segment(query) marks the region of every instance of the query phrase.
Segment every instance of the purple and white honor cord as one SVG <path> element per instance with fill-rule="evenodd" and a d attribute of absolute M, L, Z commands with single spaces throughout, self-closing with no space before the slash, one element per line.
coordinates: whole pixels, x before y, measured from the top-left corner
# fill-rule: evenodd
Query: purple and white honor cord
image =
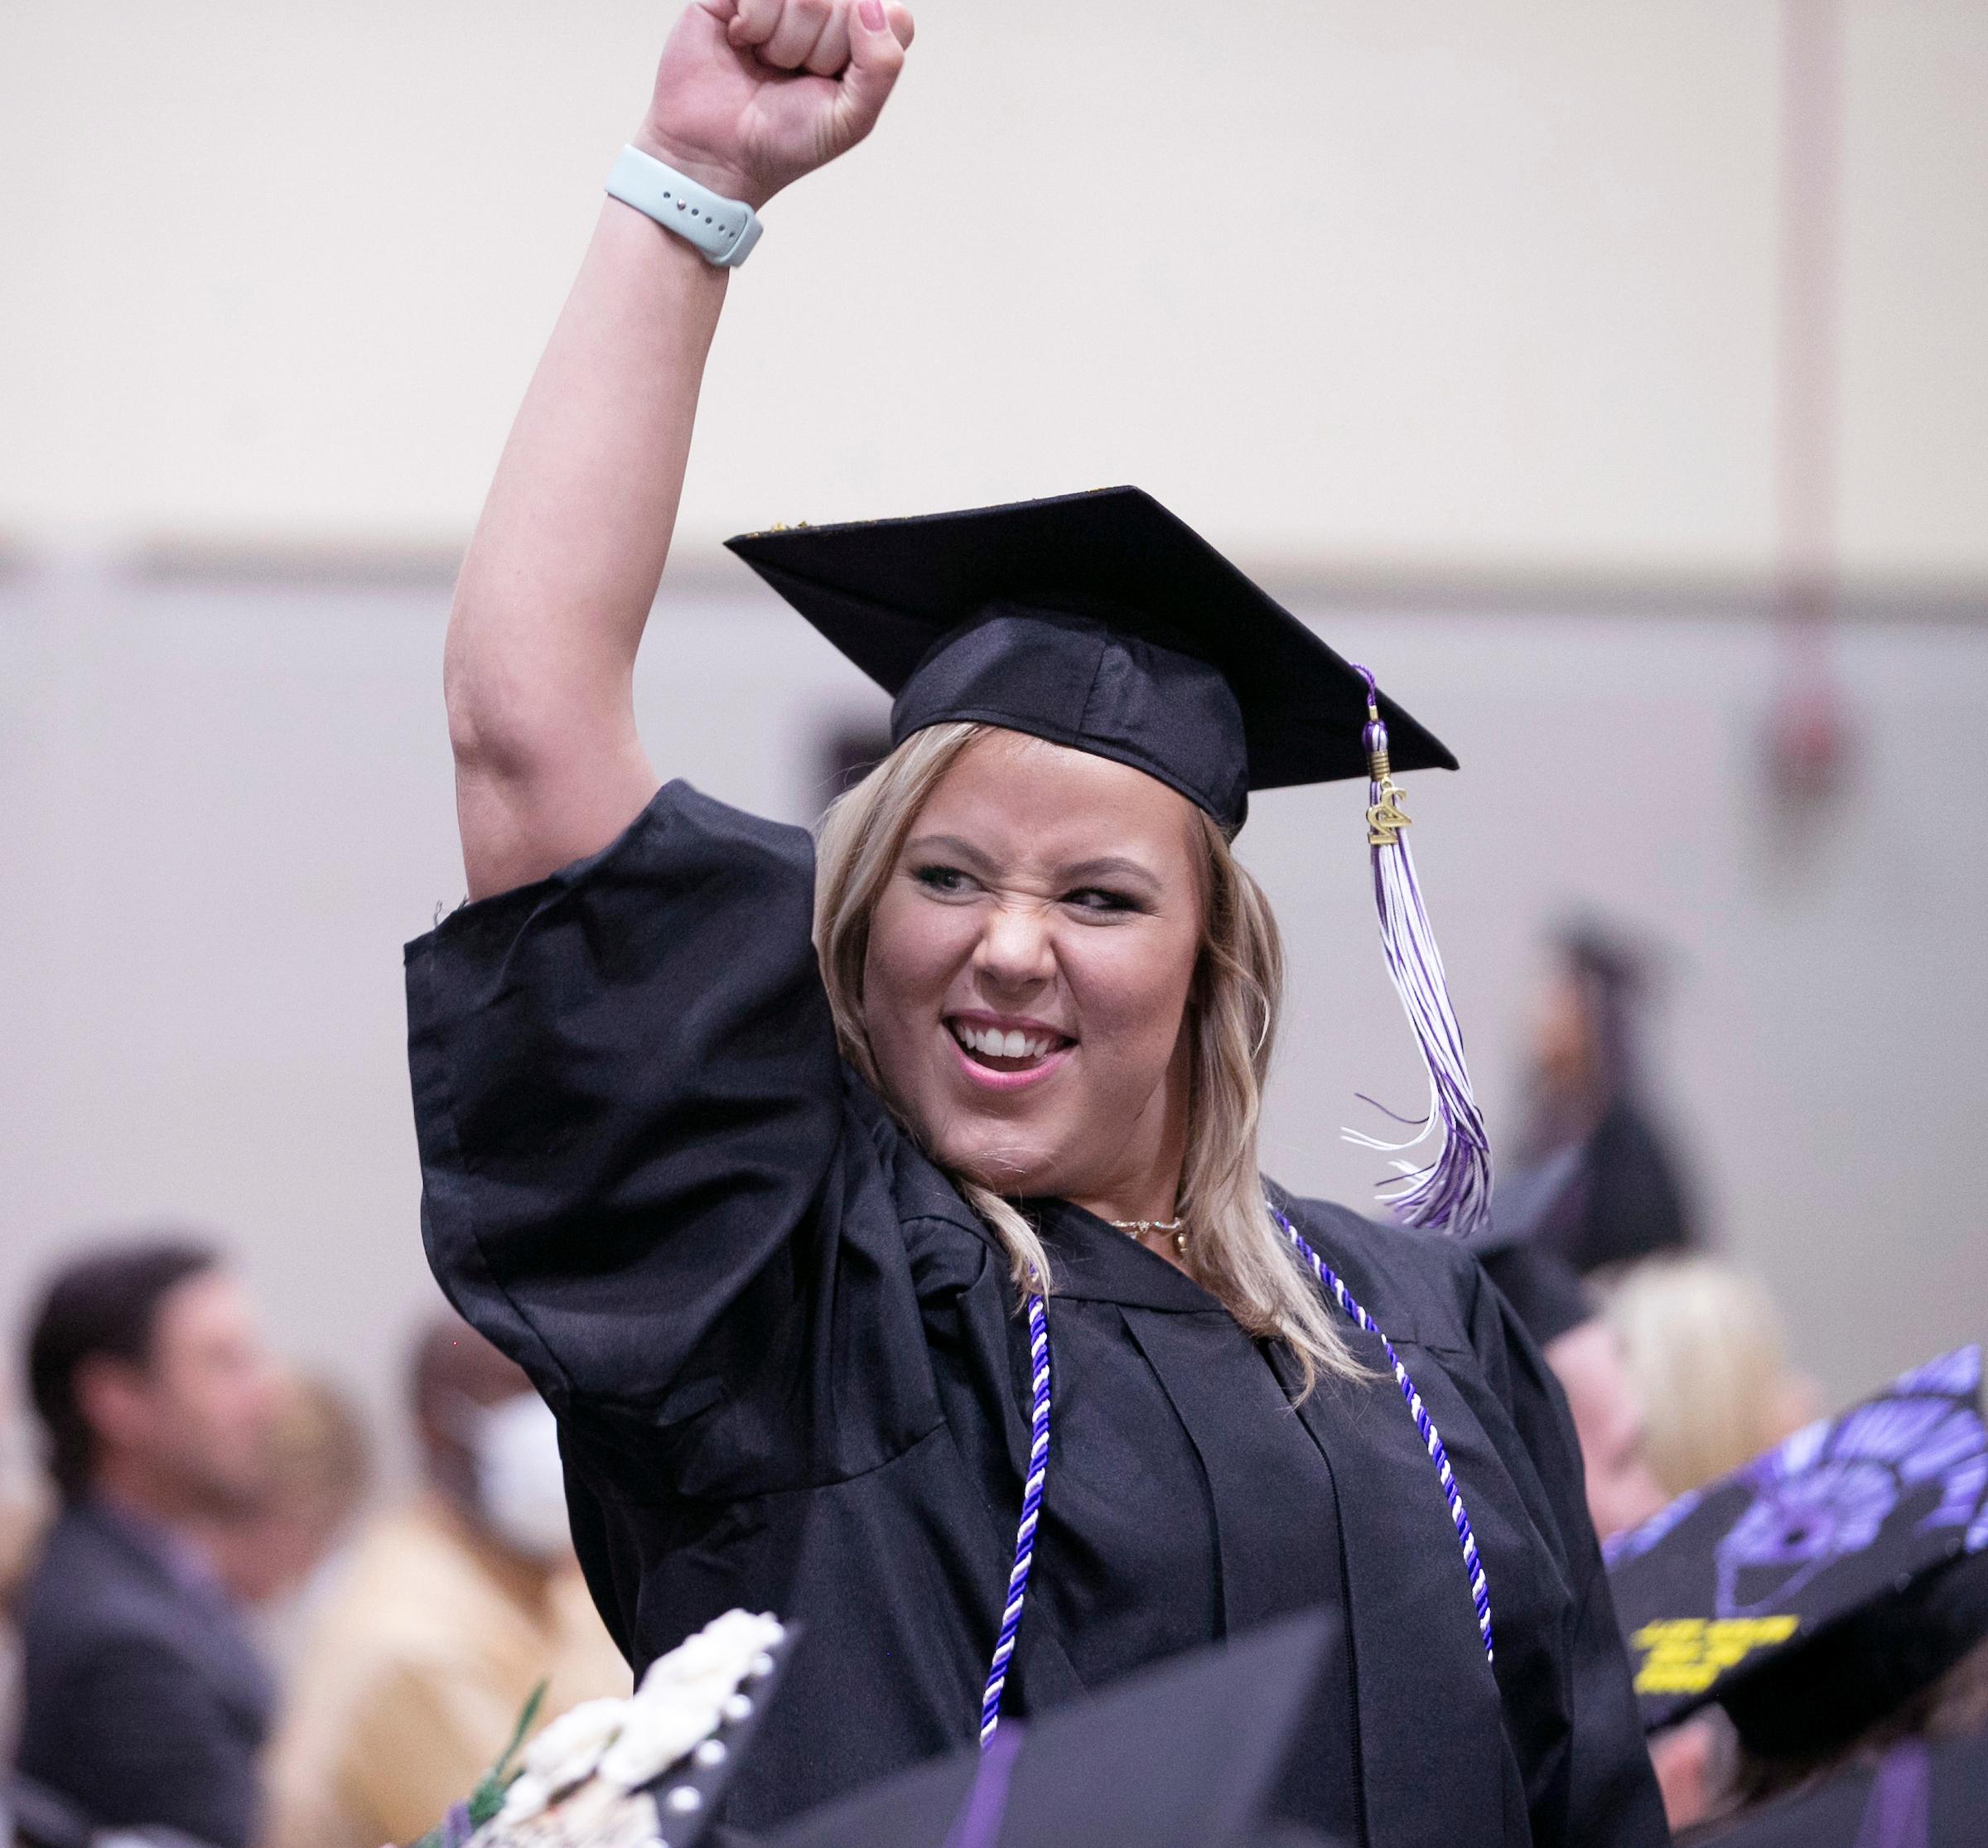
<path fill-rule="evenodd" d="M 979 1735 L 982 1750 L 986 1751 L 998 1728 L 1002 1694 L 1025 1602 L 1046 1478 L 1051 1412 L 1050 1357 L 1044 1298 L 1039 1291 L 1031 1291 L 1027 1304 L 1031 1375 L 1031 1436 L 1026 1479 L 1013 1566 L 1008 1580 L 1001 1621 L 983 1696 Z"/>
<path fill-rule="evenodd" d="M 1050 1357 L 1044 1298 L 1031 1292 L 1027 1305 L 1031 1373 L 1031 1441 L 1021 1520 L 1001 1619 L 982 1700 L 979 1735 L 982 1752 L 987 1749 L 999 1727 L 1002 1696 L 1024 1608 L 1046 1480 L 1051 1411 Z M 1487 1579 L 1461 1494 L 1437 1429 L 1392 1343 L 1281 1209 L 1272 1208 L 1273 1217 L 1321 1285 L 1354 1324 L 1380 1339 L 1403 1397 L 1438 1474 L 1460 1545 L 1485 1655 L 1493 1657 L 1492 1619 Z"/>
<path fill-rule="evenodd" d="M 1492 1618 L 1487 1580 L 1474 1533 L 1455 1474 L 1436 1426 L 1391 1341 L 1280 1209 L 1272 1208 L 1273 1216 L 1315 1276 L 1352 1320 L 1381 1340 L 1403 1397 L 1438 1474 L 1462 1551 L 1483 1645 L 1488 1661 L 1493 1657 Z"/>

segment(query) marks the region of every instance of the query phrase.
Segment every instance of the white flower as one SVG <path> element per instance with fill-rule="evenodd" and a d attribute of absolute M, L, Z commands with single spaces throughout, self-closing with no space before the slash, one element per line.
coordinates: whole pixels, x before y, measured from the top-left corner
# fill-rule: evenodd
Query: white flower
<path fill-rule="evenodd" d="M 625 1725 L 632 1703 L 623 1699 L 605 1698 L 585 1701 L 568 1710 L 543 1729 L 528 1744 L 522 1759 L 525 1773 L 544 1781 L 552 1792 L 565 1788 L 589 1775 Z"/>
<path fill-rule="evenodd" d="M 496 1821 L 501 1825 L 525 1821 L 542 1813 L 551 1799 L 552 1786 L 544 1779 L 525 1772 L 515 1778 L 509 1786 Z"/>
<path fill-rule="evenodd" d="M 557 1801 L 562 1817 L 575 1802 L 585 1807 L 592 1792 L 635 1791 L 652 1782 L 713 1736 L 725 1719 L 749 1706 L 738 1692 L 742 1683 L 767 1672 L 767 1653 L 784 1638 L 784 1628 L 774 1617 L 735 1609 L 727 1611 L 651 1665 L 632 1700 L 592 1700 L 571 1709 L 547 1726 L 525 1749 L 523 1773 L 512 1784 L 498 1820 L 502 1825 L 529 1822 Z"/>
<path fill-rule="evenodd" d="M 646 1697 L 635 1703 L 627 1723 L 598 1764 L 598 1774 L 603 1780 L 625 1789 L 639 1788 L 667 1770 L 717 1730 L 721 1720 L 718 1702 L 692 1698 Z"/>
<path fill-rule="evenodd" d="M 668 1687 L 693 1689 L 701 1696 L 721 1701 L 749 1676 L 758 1657 L 779 1640 L 784 1630 L 772 1616 L 733 1609 L 719 1616 L 670 1653 L 655 1660 L 645 1675 L 636 1698 L 644 1700 Z"/>

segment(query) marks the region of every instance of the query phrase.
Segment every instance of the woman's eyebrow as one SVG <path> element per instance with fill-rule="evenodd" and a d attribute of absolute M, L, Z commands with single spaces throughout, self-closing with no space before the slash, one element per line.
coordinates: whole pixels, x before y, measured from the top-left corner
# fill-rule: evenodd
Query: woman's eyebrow
<path fill-rule="evenodd" d="M 1121 856 L 1105 856 L 1081 861 L 1061 868 L 1061 876 L 1070 881 L 1087 881 L 1108 877 L 1131 877 L 1151 885 L 1158 885 L 1159 879 L 1146 866 L 1134 859 Z"/>
<path fill-rule="evenodd" d="M 963 837 L 945 834 L 920 835 L 907 842 L 903 851 L 908 855 L 943 854 L 968 863 L 983 871 L 993 866 L 991 857 Z"/>

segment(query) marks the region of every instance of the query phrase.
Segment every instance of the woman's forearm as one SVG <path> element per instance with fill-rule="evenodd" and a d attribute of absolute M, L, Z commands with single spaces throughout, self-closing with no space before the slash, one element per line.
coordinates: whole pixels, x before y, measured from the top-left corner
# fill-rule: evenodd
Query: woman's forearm
<path fill-rule="evenodd" d="M 446 654 L 445 679 L 466 871 L 472 896 L 524 883 L 606 844 L 639 811 L 657 783 L 635 730 L 632 666 L 671 541 L 706 357 L 725 295 L 726 273 L 633 210 L 610 199 L 510 433 L 459 579 Z"/>
<path fill-rule="evenodd" d="M 657 783 L 635 731 L 632 698 L 633 665 L 673 530 L 705 361 L 726 291 L 726 272 L 639 211 L 610 199 L 513 428 L 459 579 L 446 650 L 445 688 L 456 767 L 458 814 L 470 892 L 478 897 L 532 881 L 608 844 L 644 807 Z M 869 133 L 895 82 L 914 32 L 908 12 L 886 0 L 691 0 L 665 46 L 639 144 L 721 195 L 758 207 L 791 181 L 846 151 Z"/>

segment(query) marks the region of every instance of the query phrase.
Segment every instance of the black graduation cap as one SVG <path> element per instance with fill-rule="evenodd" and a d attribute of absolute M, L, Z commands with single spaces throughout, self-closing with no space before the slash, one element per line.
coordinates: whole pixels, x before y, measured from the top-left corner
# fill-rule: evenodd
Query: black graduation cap
<path fill-rule="evenodd" d="M 1629 1647 L 1645 1727 L 1654 1730 L 1717 1699 L 1754 1751 L 1774 1756 L 1823 1754 L 1852 1741 L 1928 1684 L 1988 1632 L 1988 1435 L 1981 1413 L 1981 1352 L 1971 1345 L 1933 1360 L 1836 1418 L 1817 1422 L 1721 1481 L 1682 1497 L 1641 1527 L 1614 1537 L 1604 1548 L 1616 1612 Z"/>
<path fill-rule="evenodd" d="M 1572 1151 L 1540 1167 L 1499 1174 L 1487 1219 L 1465 1242 L 1540 1348 L 1590 1320 L 1600 1312 L 1596 1298 L 1571 1265 L 1538 1240 L 1543 1216 L 1574 1174 Z"/>
<path fill-rule="evenodd" d="M 1894 1746 L 1875 1763 L 1856 1766 L 1816 1788 L 1745 1812 L 1725 1826 L 1690 1839 L 1720 1848 L 1979 1848 L 1988 1807 L 1988 1736 L 1974 1735 L 1930 1743 L 1913 1739 Z"/>
<path fill-rule="evenodd" d="M 1517 1241 L 1479 1251 L 1480 1264 L 1538 1346 L 1542 1349 L 1562 1335 L 1591 1321 L 1599 1314 L 1598 1305 L 1577 1272 L 1557 1254 L 1528 1242 Z"/>
<path fill-rule="evenodd" d="M 1136 1673 L 1098 1695 L 1059 1709 L 1031 1723 L 1005 1719 L 986 1752 L 971 1746 L 824 1805 L 765 1838 L 765 1848 L 1262 1848 L 1269 1842 L 1325 1844 L 1316 1835 L 1274 1830 L 1264 1816 L 1314 1686 L 1341 1635 L 1337 1614 L 1320 1609 Z"/>
<path fill-rule="evenodd" d="M 1356 671 L 1175 515 L 1138 488 L 1122 486 L 1048 499 L 905 519 L 775 529 L 736 537 L 726 543 L 862 670 L 894 695 L 891 744 L 933 724 L 962 719 L 995 724 L 1128 764 L 1174 787 L 1232 832 L 1243 823 L 1249 790 L 1366 776 L 1367 683 Z M 1383 696 L 1378 702 L 1396 770 L 1455 766 L 1455 759 L 1433 736 Z"/>

